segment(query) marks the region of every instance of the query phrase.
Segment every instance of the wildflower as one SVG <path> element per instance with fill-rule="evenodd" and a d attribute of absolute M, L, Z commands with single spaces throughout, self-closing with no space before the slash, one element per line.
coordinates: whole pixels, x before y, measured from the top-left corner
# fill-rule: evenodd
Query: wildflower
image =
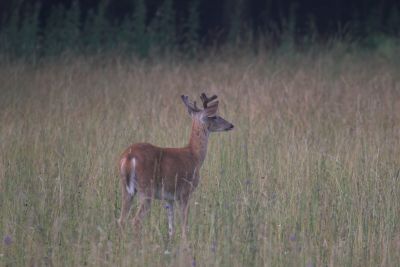
<path fill-rule="evenodd" d="M 289 238 L 291 242 L 292 241 L 296 241 L 296 234 L 292 233 L 294 234 L 291 234 Z"/>
<path fill-rule="evenodd" d="M 214 254 L 216 251 L 216 243 L 214 240 L 211 245 L 211 250 Z"/>
<path fill-rule="evenodd" d="M 10 235 L 6 235 L 3 240 L 3 243 L 8 246 L 12 244 L 13 241 Z"/>

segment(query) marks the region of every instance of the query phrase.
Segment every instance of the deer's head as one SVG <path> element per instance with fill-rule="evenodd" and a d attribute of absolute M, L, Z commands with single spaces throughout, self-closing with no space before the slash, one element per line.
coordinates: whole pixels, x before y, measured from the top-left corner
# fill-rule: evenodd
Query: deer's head
<path fill-rule="evenodd" d="M 218 96 L 214 95 L 209 98 L 203 92 L 200 97 L 203 105 L 203 109 L 198 108 L 196 105 L 196 100 L 192 103 L 189 101 L 188 96 L 182 95 L 181 97 L 184 103 L 188 110 L 188 111 L 192 118 L 194 120 L 198 123 L 202 124 L 202 126 L 210 132 L 214 132 L 227 131 L 231 130 L 235 127 L 231 123 L 227 121 L 223 118 L 217 115 L 219 101 L 213 101 L 216 100 Z"/>

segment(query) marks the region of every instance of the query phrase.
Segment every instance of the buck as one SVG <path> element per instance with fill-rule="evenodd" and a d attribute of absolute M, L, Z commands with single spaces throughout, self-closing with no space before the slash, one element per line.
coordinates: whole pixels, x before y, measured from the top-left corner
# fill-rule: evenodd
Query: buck
<path fill-rule="evenodd" d="M 118 222 L 121 227 L 123 226 L 130 209 L 133 198 L 138 192 L 139 201 L 139 205 L 132 222 L 135 228 L 139 228 L 146 214 L 150 209 L 151 203 L 153 199 L 165 200 L 168 219 L 168 232 L 170 239 L 174 234 L 174 203 L 177 201 L 181 210 L 182 220 L 182 238 L 186 240 L 186 236 L 189 207 L 189 200 L 192 193 L 198 185 L 200 177 L 199 172 L 206 156 L 209 134 L 213 132 L 229 131 L 235 127 L 232 124 L 221 117 L 217 115 L 218 105 L 217 96 L 208 97 L 203 93 L 201 97 L 203 109 L 197 108 L 195 100 L 193 103 L 189 101 L 188 96 L 181 95 L 181 97 L 192 119 L 192 125 L 189 143 L 185 147 L 179 148 L 161 148 L 148 143 L 137 143 L 132 145 L 125 150 L 121 157 L 120 166 L 122 197 L 121 213 Z"/>

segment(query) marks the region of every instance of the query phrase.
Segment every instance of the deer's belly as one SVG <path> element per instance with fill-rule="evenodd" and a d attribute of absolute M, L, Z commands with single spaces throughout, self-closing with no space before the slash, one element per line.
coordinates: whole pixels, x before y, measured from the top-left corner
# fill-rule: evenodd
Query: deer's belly
<path fill-rule="evenodd" d="M 197 182 L 196 184 L 190 183 L 179 184 L 175 187 L 167 187 L 169 186 L 161 187 L 157 187 L 153 192 L 153 197 L 157 199 L 164 200 L 172 200 L 170 201 L 180 200 L 181 196 L 183 195 L 187 195 L 194 191 L 197 185 Z"/>
<path fill-rule="evenodd" d="M 162 200 L 169 200 L 173 201 L 178 199 L 175 192 L 172 193 L 162 189 L 156 189 L 154 193 L 154 198 Z"/>

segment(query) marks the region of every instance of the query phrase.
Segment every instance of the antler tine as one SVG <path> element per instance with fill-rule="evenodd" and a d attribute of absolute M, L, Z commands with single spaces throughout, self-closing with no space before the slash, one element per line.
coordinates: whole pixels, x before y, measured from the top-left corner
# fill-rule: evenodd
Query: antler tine
<path fill-rule="evenodd" d="M 202 111 L 197 107 L 195 100 L 193 103 L 189 100 L 188 96 L 184 95 L 181 96 L 181 97 L 187 107 L 193 111 L 196 112 Z"/>
<path fill-rule="evenodd" d="M 213 100 L 217 99 L 217 95 L 214 95 L 209 98 L 207 97 L 205 93 L 202 93 L 200 97 L 203 103 L 203 107 L 206 108 L 207 108 L 208 103 L 212 102 Z"/>

